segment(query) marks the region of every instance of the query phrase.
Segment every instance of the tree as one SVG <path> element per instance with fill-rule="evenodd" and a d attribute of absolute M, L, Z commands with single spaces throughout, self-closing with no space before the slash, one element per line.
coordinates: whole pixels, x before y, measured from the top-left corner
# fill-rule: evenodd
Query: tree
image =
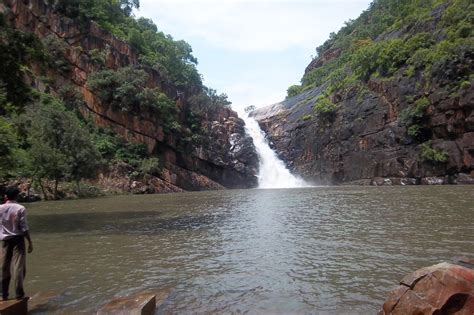
<path fill-rule="evenodd" d="M 287 98 L 295 96 L 302 92 L 302 86 L 300 85 L 293 85 L 289 87 L 288 86 L 287 93 Z"/>
<path fill-rule="evenodd" d="M 145 87 L 148 77 L 145 71 L 132 68 L 133 67 L 124 67 L 117 70 L 105 70 L 93 73 L 89 77 L 87 83 L 88 87 L 95 91 L 100 100 L 104 104 L 110 104 L 115 110 L 138 112 L 140 108 L 140 101 L 139 94 Z"/>
<path fill-rule="evenodd" d="M 45 56 L 41 42 L 34 34 L 14 30 L 7 25 L 4 15 L 0 13 L 0 107 L 0 115 L 4 115 L 10 112 L 21 110 L 24 106 L 32 100 L 32 95 L 30 87 L 23 81 L 28 68 L 25 66 L 31 61 L 44 61 Z"/>
<path fill-rule="evenodd" d="M 58 184 L 60 180 L 71 180 L 76 182 L 80 193 L 79 181 L 84 178 L 94 178 L 100 163 L 100 154 L 94 146 L 89 133 L 85 128 L 81 126 L 79 119 L 72 113 L 66 110 L 63 104 L 49 95 L 43 95 L 41 101 L 28 111 L 23 117 L 30 125 L 28 128 L 28 142 L 30 146 L 29 152 L 34 163 L 33 170 L 34 175 L 42 187 L 42 179 L 49 179 L 55 181 L 54 190 L 54 195 L 57 199 L 58 191 Z"/>
<path fill-rule="evenodd" d="M 4 118 L 0 116 L 0 181 L 2 181 L 8 176 L 10 171 L 15 165 L 14 149 L 16 148 L 16 142 L 17 144 L 15 133 L 12 125 Z"/>

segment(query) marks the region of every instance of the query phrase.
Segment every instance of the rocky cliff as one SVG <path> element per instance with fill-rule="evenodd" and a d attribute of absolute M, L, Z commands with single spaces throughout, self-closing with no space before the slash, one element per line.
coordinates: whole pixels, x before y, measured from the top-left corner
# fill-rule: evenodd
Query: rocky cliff
<path fill-rule="evenodd" d="M 158 70 L 140 66 L 137 53 L 132 46 L 103 30 L 95 23 L 80 24 L 74 20 L 60 15 L 44 0 L 4 0 L 0 6 L 0 12 L 4 14 L 10 25 L 18 30 L 34 34 L 41 39 L 59 42 L 62 48 L 59 58 L 63 58 L 68 70 L 48 69 L 46 76 L 49 84 L 45 87 L 44 76 L 38 67 L 32 66 L 34 75 L 25 78 L 31 85 L 41 91 L 58 95 L 65 86 L 72 86 L 80 95 L 80 105 L 77 109 L 97 125 L 108 128 L 130 142 L 146 144 L 150 155 L 159 157 L 162 169 L 159 175 L 136 180 L 130 174 L 134 172 L 125 165 L 118 165 L 101 173 L 99 183 L 103 186 L 127 191 L 146 192 L 158 192 L 252 187 L 256 185 L 257 156 L 251 139 L 244 134 L 244 122 L 227 106 L 204 110 L 198 123 L 200 132 L 200 141 L 190 141 L 189 114 L 191 110 L 187 98 L 188 91 L 178 88 L 164 79 Z M 100 100 L 87 84 L 88 76 L 99 69 L 93 54 L 97 52 L 103 53 L 106 69 L 116 69 L 129 66 L 143 68 L 149 76 L 147 87 L 157 88 L 175 103 L 180 128 L 172 132 L 164 130 L 164 119 L 149 111 L 145 110 L 131 112 L 121 111 Z"/>
<path fill-rule="evenodd" d="M 259 122 L 277 152 L 293 172 L 314 183 L 321 184 L 365 184 L 382 185 L 474 183 L 474 97 L 472 28 L 468 31 L 449 55 L 434 56 L 434 63 L 424 68 L 414 63 L 412 56 L 418 52 L 421 60 L 428 60 L 430 52 L 451 41 L 446 15 L 454 9 L 445 3 L 434 8 L 427 8 L 424 18 L 394 29 L 394 25 L 368 39 L 356 35 L 369 28 L 379 15 L 377 8 L 387 16 L 388 5 L 394 5 L 395 1 L 376 1 L 374 5 L 357 20 L 353 21 L 319 49 L 319 56 L 308 65 L 298 95 L 288 98 L 283 102 L 259 109 L 252 114 Z M 418 51 L 414 44 L 421 36 L 426 36 L 421 45 L 431 44 L 429 51 Z M 383 60 L 392 67 L 385 70 Z M 406 57 L 400 57 L 404 52 L 407 48 Z M 458 31 L 460 26 L 454 26 L 453 30 Z M 374 62 L 372 73 L 368 70 Z"/>

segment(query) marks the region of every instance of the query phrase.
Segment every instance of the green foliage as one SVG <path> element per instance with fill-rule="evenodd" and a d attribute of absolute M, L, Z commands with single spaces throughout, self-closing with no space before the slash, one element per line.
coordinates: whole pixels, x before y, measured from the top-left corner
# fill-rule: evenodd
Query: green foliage
<path fill-rule="evenodd" d="M 351 60 L 352 67 L 357 76 L 362 80 L 368 80 L 370 76 L 376 73 L 380 76 L 384 77 L 388 77 L 392 75 L 405 64 L 410 57 L 419 49 L 425 49 L 430 46 L 433 42 L 429 33 L 419 33 L 405 40 L 398 38 L 377 42 L 372 42 L 361 47 L 353 53 Z"/>
<path fill-rule="evenodd" d="M 139 1 L 111 0 L 56 0 L 55 7 L 59 13 L 78 20 L 86 27 L 91 19 L 102 27 L 121 39 L 128 42 L 139 54 L 139 59 L 142 65 L 154 68 L 160 72 L 162 78 L 170 82 L 180 89 L 199 91 L 202 87 L 201 78 L 196 68 L 197 60 L 192 54 L 192 47 L 184 41 L 175 41 L 171 36 L 159 31 L 157 27 L 151 20 L 141 17 L 136 19 L 131 16 L 133 8 L 139 8 Z"/>
<path fill-rule="evenodd" d="M 426 110 L 430 105 L 430 101 L 426 97 L 422 97 L 415 101 L 413 105 L 407 108 L 400 113 L 400 122 L 407 127 L 407 134 L 414 139 L 420 141 L 424 140 L 422 134 L 423 130 L 423 126 L 425 118 Z M 407 101 L 413 101 L 412 99 Z"/>
<path fill-rule="evenodd" d="M 30 88 L 24 81 L 24 77 L 29 71 L 28 65 L 33 62 L 42 63 L 46 58 L 41 41 L 32 33 L 25 33 L 11 28 L 6 24 L 4 15 L 0 13 L 0 108 L 0 115 L 17 111 L 21 111 L 21 109 L 34 99 Z"/>
<path fill-rule="evenodd" d="M 59 39 L 56 35 L 50 35 L 42 39 L 42 42 L 45 48 L 47 54 L 46 57 L 47 63 L 50 68 L 62 74 L 68 74 L 71 70 L 71 65 L 67 59 L 66 60 L 65 54 L 67 49 L 67 45 L 64 41 Z"/>
<path fill-rule="evenodd" d="M 204 87 L 203 92 L 201 92 L 188 98 L 188 102 L 193 111 L 195 115 L 200 116 L 204 115 L 207 111 L 215 109 L 219 107 L 227 107 L 232 103 L 228 99 L 227 94 L 217 94 L 216 90 Z"/>
<path fill-rule="evenodd" d="M 439 0 L 377 0 L 372 2 L 368 10 L 364 11 L 358 19 L 348 21 L 338 33 L 331 33 L 330 38 L 321 46 L 316 49 L 318 56 L 322 58 L 319 66 L 306 73 L 301 80 L 303 90 L 328 83 L 329 92 L 348 90 L 347 88 L 356 87 L 361 88 L 370 77 L 389 78 L 401 70 L 406 69 L 401 73 L 410 77 L 421 72 L 428 81 L 439 78 L 455 86 L 459 82 L 468 80 L 469 75 L 472 71 L 465 61 L 469 59 L 474 49 L 473 29 L 474 21 L 474 4 L 468 0 L 443 1 Z M 442 19 L 435 19 L 433 13 L 436 8 Z"/>
<path fill-rule="evenodd" d="M 134 111 L 138 112 L 140 109 L 140 103 L 139 94 L 145 87 L 147 76 L 146 72 L 143 70 L 138 70 L 131 67 L 126 67 L 116 70 L 105 70 L 93 73 L 89 77 L 87 81 L 88 87 L 94 91 L 102 103 L 111 105 L 115 110 L 128 111 Z"/>
<path fill-rule="evenodd" d="M 401 112 L 400 117 L 401 122 L 407 126 L 411 126 L 411 125 L 419 123 L 421 121 L 425 114 L 426 109 L 428 108 L 430 104 L 429 100 L 425 97 L 423 97 L 415 101 L 414 105 L 409 107 L 403 111 Z"/>
<path fill-rule="evenodd" d="M 17 147 L 17 139 L 16 135 L 15 130 L 12 124 L 4 118 L 0 116 L 0 180 L 4 180 L 7 176 L 8 177 L 12 169 L 16 166 L 15 155 L 15 150 Z"/>
<path fill-rule="evenodd" d="M 159 159 L 155 157 L 151 157 L 153 158 L 142 159 L 141 163 L 139 168 L 141 173 L 146 174 L 157 176 L 161 173 L 161 167 L 159 161 Z"/>
<path fill-rule="evenodd" d="M 146 145 L 139 143 L 128 142 L 122 144 L 118 149 L 115 155 L 116 159 L 123 161 L 135 167 L 139 167 L 142 160 L 148 157 L 148 153 Z"/>
<path fill-rule="evenodd" d="M 86 105 L 81 92 L 72 84 L 66 84 L 61 87 L 58 92 L 58 96 L 65 106 L 67 110 L 69 110 L 77 114 L 78 117 L 81 117 L 80 110 Z"/>
<path fill-rule="evenodd" d="M 468 89 L 471 87 L 471 82 L 466 80 L 464 82 L 463 80 L 460 84 L 460 88 L 463 89 L 467 90 Z"/>
<path fill-rule="evenodd" d="M 309 115 L 305 115 L 301 117 L 302 122 L 303 121 L 307 121 L 312 119 L 312 115 L 308 114 Z"/>
<path fill-rule="evenodd" d="M 100 164 L 100 157 L 98 152 L 93 145 L 91 137 L 89 133 L 81 124 L 77 117 L 73 114 L 65 109 L 64 105 L 58 100 L 48 95 L 42 95 L 40 101 L 29 109 L 20 119 L 27 132 L 27 149 L 32 161 L 32 174 L 40 180 L 44 178 L 57 181 L 62 180 L 78 181 L 84 178 L 94 178 Z"/>
<path fill-rule="evenodd" d="M 441 149 L 432 147 L 431 141 L 426 142 L 421 145 L 420 155 L 420 159 L 423 161 L 433 163 L 435 164 L 440 163 L 445 163 L 447 162 L 449 157 L 447 153 Z"/>
<path fill-rule="evenodd" d="M 102 69 L 105 67 L 106 61 L 106 55 L 105 51 L 102 51 L 98 49 L 93 49 L 89 51 L 89 53 L 90 61 L 94 64 L 100 69 Z"/>
<path fill-rule="evenodd" d="M 47 109 L 42 113 L 46 115 L 45 120 L 50 122 L 52 119 L 55 124 L 47 124 L 41 123 L 39 128 L 44 128 L 41 136 L 44 137 L 45 135 L 44 129 L 49 128 L 50 133 L 53 126 L 55 136 L 58 132 L 62 132 L 62 139 L 56 139 L 60 141 L 49 143 L 54 147 L 60 150 L 66 157 L 68 165 L 67 176 L 68 179 L 78 181 L 84 178 L 94 178 L 101 161 L 98 153 L 92 143 L 91 137 L 89 133 L 81 124 L 75 115 L 64 110 L 64 108 L 57 108 L 51 107 L 51 109 Z M 36 134 L 32 133 L 33 137 Z"/>
<path fill-rule="evenodd" d="M 417 124 L 412 124 L 407 130 L 408 135 L 415 139 L 419 137 L 421 133 L 421 126 Z"/>
<path fill-rule="evenodd" d="M 254 105 L 249 105 L 251 106 L 247 106 L 244 110 L 245 113 L 249 113 L 255 110 L 256 110 L 256 106 Z"/>
<path fill-rule="evenodd" d="M 119 161 L 126 163 L 138 169 L 143 174 L 157 175 L 161 169 L 158 158 L 154 157 L 150 157 L 146 144 L 128 142 L 116 135 L 113 131 L 104 129 L 95 129 L 93 132 L 93 144 L 105 161 L 108 161 L 109 165 L 112 165 Z"/>
<path fill-rule="evenodd" d="M 332 117 L 335 113 L 337 109 L 337 105 L 332 102 L 329 98 L 329 97 L 325 95 L 321 95 L 316 101 L 313 110 L 321 116 L 327 118 L 328 118 Z"/>
<path fill-rule="evenodd" d="M 300 85 L 291 85 L 287 90 L 287 98 L 295 96 L 302 92 L 302 86 Z"/>
<path fill-rule="evenodd" d="M 138 113 L 142 111 L 147 111 L 156 114 L 167 125 L 171 124 L 174 120 L 177 110 L 175 103 L 168 98 L 165 94 L 161 92 L 156 88 L 150 88 L 146 87 L 148 76 L 144 70 L 136 69 L 129 67 L 124 67 L 115 71 L 111 70 L 104 70 L 96 72 L 90 75 L 87 82 L 88 87 L 94 91 L 102 103 L 110 105 L 115 110 L 119 110 L 125 112 Z"/>

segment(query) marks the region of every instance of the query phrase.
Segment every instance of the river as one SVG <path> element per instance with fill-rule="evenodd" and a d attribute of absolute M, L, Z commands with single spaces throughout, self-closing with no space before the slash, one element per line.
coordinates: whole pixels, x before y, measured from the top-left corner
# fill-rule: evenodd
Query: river
<path fill-rule="evenodd" d="M 294 189 L 280 189 L 235 190 L 162 195 L 120 196 L 86 200 L 45 202 L 28 204 L 29 220 L 35 247 L 35 252 L 28 256 L 27 293 L 55 291 L 59 296 L 45 313 L 51 314 L 59 304 L 58 313 L 91 313 L 114 296 L 131 293 L 147 288 L 169 288 L 172 293 L 158 314 L 248 313 L 253 314 L 375 314 L 382 304 L 388 292 L 404 275 L 421 267 L 462 256 L 474 258 L 474 187 L 452 186 L 434 187 L 419 186 L 415 187 L 321 187 Z"/>

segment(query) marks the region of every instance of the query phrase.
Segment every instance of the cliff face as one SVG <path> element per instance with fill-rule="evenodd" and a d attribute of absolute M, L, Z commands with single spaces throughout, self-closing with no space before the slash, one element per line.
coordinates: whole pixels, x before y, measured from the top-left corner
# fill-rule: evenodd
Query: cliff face
<path fill-rule="evenodd" d="M 243 122 L 233 110 L 223 107 L 205 111 L 204 118 L 200 123 L 203 136 L 198 144 L 183 140 L 180 133 L 164 132 L 163 118 L 146 111 L 135 113 L 118 111 L 100 102 L 97 96 L 85 85 L 89 75 L 98 69 L 92 54 L 95 50 L 105 53 L 105 67 L 111 69 L 116 69 L 127 66 L 138 66 L 138 56 L 131 46 L 103 30 L 96 23 L 89 23 L 86 28 L 73 20 L 58 15 L 42 0 L 27 0 L 23 1 L 5 0 L 0 6 L 0 10 L 6 17 L 11 25 L 19 30 L 36 34 L 40 39 L 53 38 L 64 44 L 64 56 L 70 70 L 59 75 L 54 69 L 48 71 L 49 80 L 54 82 L 47 88 L 36 77 L 26 78 L 35 88 L 57 95 L 62 87 L 71 84 L 79 91 L 84 103 L 79 109 L 83 115 L 92 119 L 96 125 L 109 128 L 128 141 L 146 144 L 150 154 L 158 156 L 163 167 L 160 175 L 145 182 L 132 181 L 126 170 L 120 168 L 101 174 L 99 182 L 103 184 L 126 190 L 140 189 L 151 192 L 254 187 L 256 183 L 257 156 L 252 141 L 245 135 Z M 182 92 L 164 80 L 158 71 L 150 68 L 144 69 L 149 76 L 148 87 L 158 88 L 176 103 L 180 123 L 186 127 L 187 121 L 185 116 L 189 109 Z"/>
<path fill-rule="evenodd" d="M 407 129 L 400 124 L 400 112 L 409 106 L 405 97 L 413 95 L 412 87 L 416 85 L 417 79 L 400 78 L 394 82 L 370 81 L 371 91 L 362 96 L 354 91 L 346 95 L 339 101 L 340 107 L 333 121 L 329 122 L 316 118 L 304 119 L 313 114 L 314 98 L 321 94 L 321 89 L 312 90 L 270 107 L 259 109 L 253 114 L 273 144 L 274 148 L 293 171 L 309 181 L 320 184 L 334 184 L 349 183 L 374 184 L 467 183 L 473 181 L 471 173 L 474 168 L 474 117 L 473 113 L 474 93 L 472 88 L 455 98 L 449 97 L 439 89 L 435 89 L 427 96 L 431 103 L 427 125 L 433 132 L 432 146 L 444 150 L 448 155 L 448 162 L 437 164 L 420 161 L 421 144 L 417 143 L 407 135 Z"/>
<path fill-rule="evenodd" d="M 258 110 L 252 113 L 266 133 L 274 148 L 293 172 L 316 184 L 365 184 L 382 185 L 474 183 L 474 84 L 472 75 L 474 68 L 472 51 L 446 64 L 435 75 L 427 76 L 425 71 L 409 67 L 408 62 L 400 64 L 393 75 L 385 77 L 373 76 L 359 84 L 345 89 L 333 88 L 328 93 L 328 82 L 305 88 L 303 92 L 282 102 Z M 379 36 L 374 45 L 388 38 L 398 36 L 405 41 L 418 31 L 431 32 L 442 38 L 447 33 L 442 30 L 436 34 L 438 19 L 445 7 L 441 6 L 432 16 L 429 23 L 416 25 L 420 30 L 407 26 L 403 29 Z M 341 54 L 341 48 L 329 47 L 307 66 L 306 74 L 337 62 Z M 325 112 L 316 104 L 326 97 L 332 109 Z M 467 77 L 460 88 L 453 88 L 453 82 Z M 407 116 L 418 124 L 407 123 Z M 443 157 L 434 157 L 439 153 Z"/>

